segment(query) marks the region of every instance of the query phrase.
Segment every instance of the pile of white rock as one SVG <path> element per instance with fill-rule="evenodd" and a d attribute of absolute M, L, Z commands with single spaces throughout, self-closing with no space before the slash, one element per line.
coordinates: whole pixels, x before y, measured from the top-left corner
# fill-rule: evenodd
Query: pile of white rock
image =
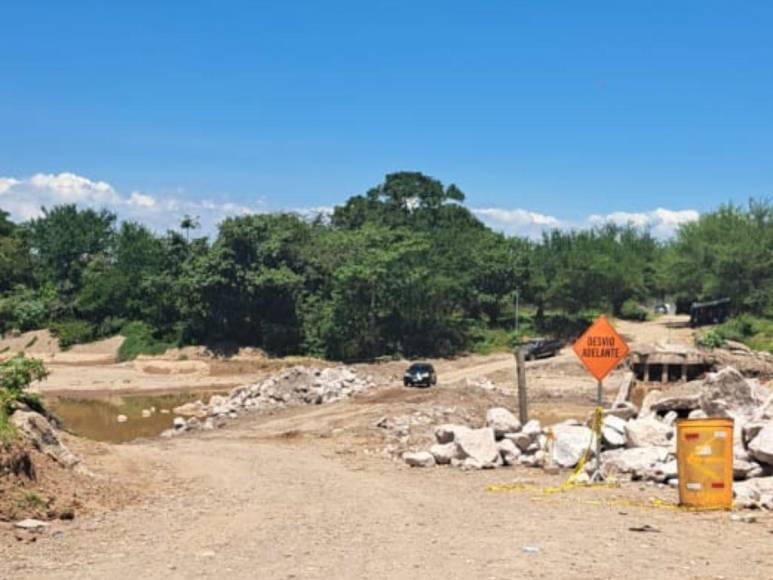
<path fill-rule="evenodd" d="M 769 410 L 773 394 L 756 380 L 747 380 L 731 366 L 707 377 L 664 392 L 653 391 L 645 398 L 640 411 L 627 402 L 605 412 L 601 446 L 601 466 L 606 475 L 626 475 L 633 479 L 677 486 L 677 473 L 675 423 L 678 418 L 730 417 L 734 419 L 734 471 L 736 503 L 743 507 L 761 507 L 773 509 L 773 414 Z M 518 464 L 527 466 L 573 468 L 585 457 L 594 457 L 596 447 L 595 434 L 587 425 L 573 419 L 544 428 L 534 419 L 523 425 L 505 408 L 493 408 L 488 411 L 484 427 L 475 429 L 464 425 L 441 425 L 435 429 L 436 444 L 425 451 L 407 452 L 402 456 L 409 465 L 423 467 L 448 464 L 466 469 L 492 468 Z"/>
<path fill-rule="evenodd" d="M 206 404 L 201 400 L 178 407 L 174 409 L 175 414 L 182 415 L 174 418 L 174 428 L 164 432 L 162 436 L 170 436 L 190 430 L 202 429 L 207 430 L 222 426 L 227 419 L 234 418 L 247 411 L 262 411 L 297 405 L 316 405 L 329 403 L 344 399 L 373 387 L 374 383 L 371 377 L 360 377 L 353 368 L 344 366 L 324 368 L 295 366 L 284 370 L 259 383 L 236 387 L 227 395 L 213 395 Z M 183 416 L 191 417 L 186 420 Z"/>
<path fill-rule="evenodd" d="M 535 420 L 529 422 L 522 426 L 519 420 L 506 408 L 499 407 L 488 410 L 485 427 L 475 429 L 464 425 L 444 424 L 435 428 L 434 433 L 437 442 L 427 451 L 409 452 L 403 453 L 403 458 L 409 465 L 423 467 L 448 464 L 466 469 L 488 469 L 517 463 L 534 466 L 543 461 L 545 453 L 546 437 L 539 422 Z"/>

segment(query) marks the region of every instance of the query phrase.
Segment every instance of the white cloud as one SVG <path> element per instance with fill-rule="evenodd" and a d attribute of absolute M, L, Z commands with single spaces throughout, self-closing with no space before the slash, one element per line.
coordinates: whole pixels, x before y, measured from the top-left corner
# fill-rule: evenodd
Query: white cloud
<path fill-rule="evenodd" d="M 15 185 L 18 184 L 18 180 L 11 178 L 6 178 L 0 177 L 0 196 L 6 192 Z"/>
<path fill-rule="evenodd" d="M 639 228 L 650 230 L 655 237 L 662 239 L 672 238 L 681 224 L 697 220 L 700 215 L 698 211 L 693 209 L 681 210 L 672 210 L 661 208 L 646 212 L 615 212 L 605 215 L 594 214 L 587 219 L 590 225 L 600 225 L 606 223 L 613 223 L 621 225 L 631 224 Z"/>
<path fill-rule="evenodd" d="M 139 193 L 140 192 L 133 192 L 130 197 L 128 201 L 129 204 L 136 205 L 142 207 L 156 207 L 156 200 L 151 196 Z"/>
<path fill-rule="evenodd" d="M 182 217 L 187 214 L 199 217 L 201 225 L 201 235 L 215 235 L 217 223 L 228 217 L 268 212 L 266 199 L 258 198 L 250 205 L 240 204 L 225 200 L 207 199 L 199 200 L 185 199 L 180 191 L 170 194 L 156 195 L 135 191 L 127 196 L 123 195 L 107 182 L 94 180 L 68 172 L 56 174 L 40 173 L 27 178 L 0 177 L 0 208 L 9 212 L 14 221 L 24 221 L 42 215 L 42 207 L 51 207 L 61 204 L 74 203 L 81 207 L 105 208 L 116 213 L 120 218 L 139 221 L 158 231 L 177 228 Z M 620 224 L 630 223 L 638 227 L 649 230 L 658 238 L 665 239 L 672 237 L 681 224 L 698 219 L 700 213 L 695 210 L 672 210 L 661 208 L 646 212 L 613 212 L 605 215 L 593 214 L 580 224 L 569 222 L 553 216 L 518 208 L 485 207 L 470 209 L 476 216 L 492 228 L 507 234 L 538 238 L 545 231 L 557 228 L 586 227 L 610 222 Z M 309 219 L 319 216 L 327 219 L 335 208 L 324 206 L 286 209 Z"/>
<path fill-rule="evenodd" d="M 557 217 L 521 209 L 481 208 L 473 208 L 472 212 L 485 223 L 494 229 L 512 235 L 518 235 L 532 237 L 539 237 L 543 231 L 562 227 L 562 222 Z"/>
<path fill-rule="evenodd" d="M 159 231 L 176 228 L 184 214 L 197 215 L 201 223 L 201 233 L 207 235 L 215 234 L 217 223 L 230 216 L 265 212 L 264 200 L 259 200 L 252 206 L 243 205 L 210 199 L 200 200 L 187 200 L 174 195 L 156 196 L 134 190 L 129 196 L 122 195 L 111 185 L 104 181 L 96 181 L 68 172 L 56 174 L 39 173 L 27 178 L 0 177 L 0 208 L 9 212 L 13 221 L 23 221 L 41 216 L 43 207 L 51 208 L 56 205 L 74 203 L 80 207 L 105 208 L 116 213 L 120 219 L 129 219 L 139 221 Z"/>
<path fill-rule="evenodd" d="M 37 174 L 28 179 L 29 188 L 42 192 L 50 192 L 54 194 L 64 203 L 96 203 L 111 204 L 120 202 L 120 197 L 108 183 L 101 181 L 95 181 L 67 172 L 57 174 Z"/>

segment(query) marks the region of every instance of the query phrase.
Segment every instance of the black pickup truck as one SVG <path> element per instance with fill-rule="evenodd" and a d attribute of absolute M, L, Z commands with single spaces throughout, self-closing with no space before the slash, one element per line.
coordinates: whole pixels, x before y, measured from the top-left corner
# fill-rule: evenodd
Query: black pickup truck
<path fill-rule="evenodd" d="M 538 338 L 527 341 L 520 346 L 526 360 L 532 360 L 554 356 L 560 351 L 563 346 L 562 341 L 556 339 Z"/>

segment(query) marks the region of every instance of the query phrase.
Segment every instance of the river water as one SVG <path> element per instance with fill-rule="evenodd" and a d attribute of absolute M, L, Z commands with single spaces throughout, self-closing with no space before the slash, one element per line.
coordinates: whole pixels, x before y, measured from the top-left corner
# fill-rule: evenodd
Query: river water
<path fill-rule="evenodd" d="M 172 427 L 174 416 L 173 409 L 180 405 L 200 399 L 207 401 L 211 395 L 225 391 L 196 391 L 171 394 L 115 395 L 91 397 L 71 397 L 67 396 L 45 397 L 44 401 L 47 407 L 61 419 L 65 428 L 80 436 L 95 440 L 116 443 L 123 443 L 142 438 L 155 437 L 163 431 Z M 118 415 L 124 415 L 129 419 L 122 423 L 117 420 Z M 150 411 L 150 417 L 143 417 L 143 410 Z"/>

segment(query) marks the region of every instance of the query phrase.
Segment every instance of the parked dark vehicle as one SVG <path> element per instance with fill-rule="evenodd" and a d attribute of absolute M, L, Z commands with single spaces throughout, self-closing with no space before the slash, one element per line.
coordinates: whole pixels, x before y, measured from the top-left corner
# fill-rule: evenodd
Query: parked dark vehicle
<path fill-rule="evenodd" d="M 405 373 L 403 381 L 405 386 L 420 386 L 429 387 L 437 383 L 437 376 L 435 370 L 431 364 L 427 363 L 413 363 Z"/>
<path fill-rule="evenodd" d="M 690 326 L 694 327 L 711 324 L 719 324 L 725 321 L 730 315 L 730 298 L 724 298 L 708 302 L 700 303 L 693 303 L 690 309 Z"/>
<path fill-rule="evenodd" d="M 539 358 L 543 358 L 555 356 L 560 351 L 563 346 L 562 341 L 555 339 L 537 338 L 539 339 L 533 339 L 522 344 L 521 347 L 525 360 L 534 360 Z"/>

